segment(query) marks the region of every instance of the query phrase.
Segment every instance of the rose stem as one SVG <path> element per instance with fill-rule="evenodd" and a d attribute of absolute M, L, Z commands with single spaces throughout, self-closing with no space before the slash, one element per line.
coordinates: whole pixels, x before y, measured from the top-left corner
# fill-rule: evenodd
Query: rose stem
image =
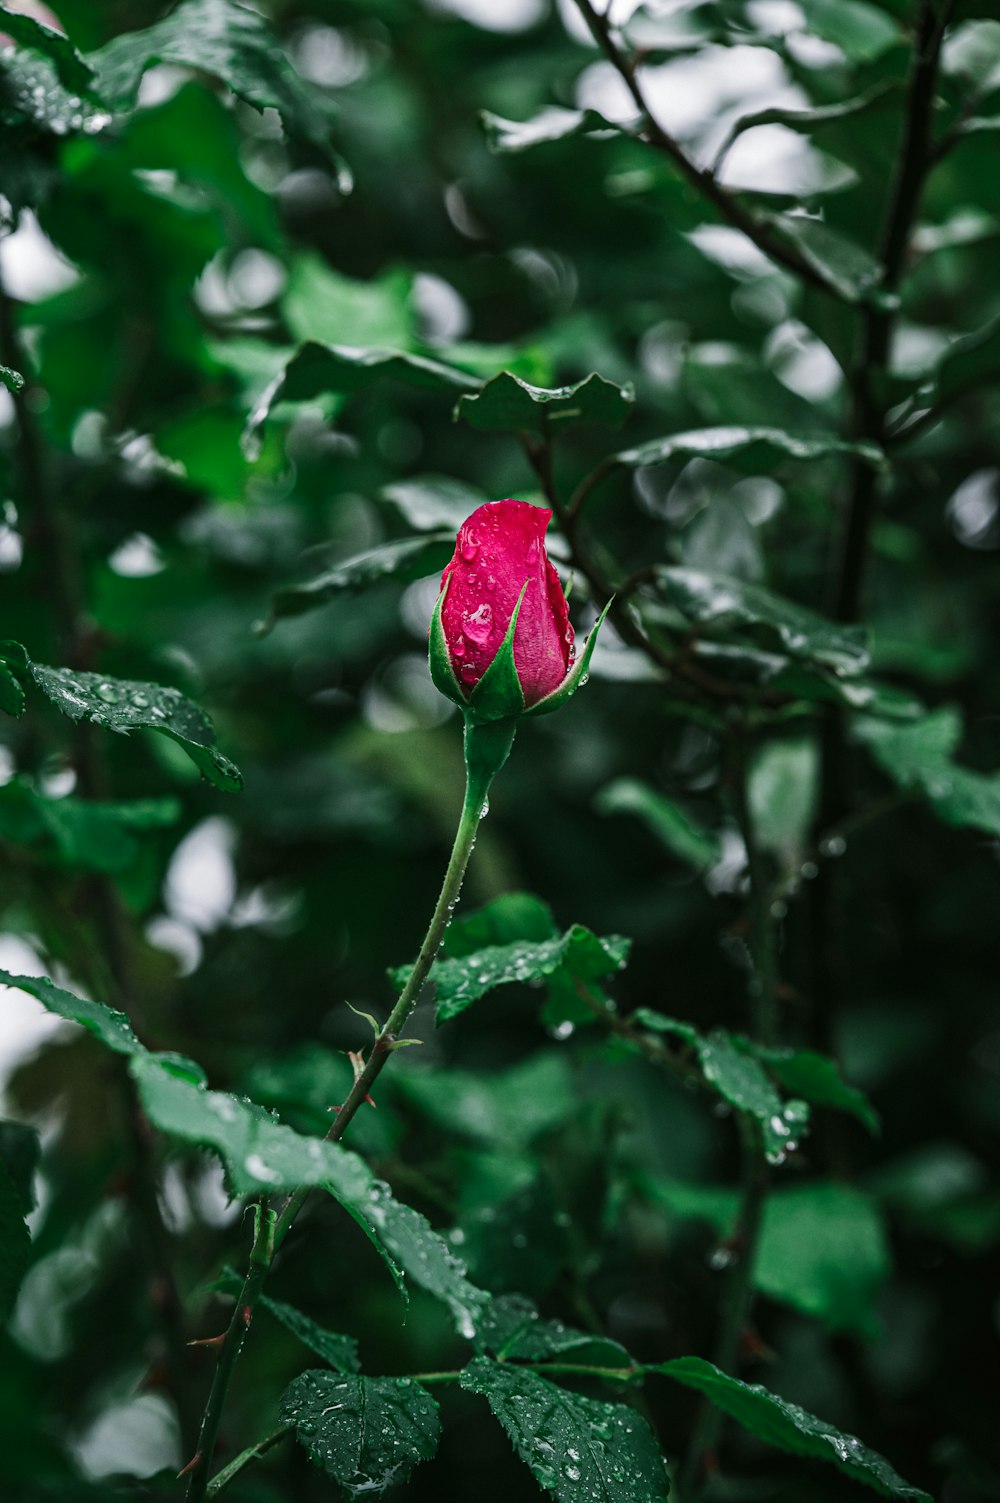
<path fill-rule="evenodd" d="M 480 726 L 467 719 L 465 735 L 466 788 L 462 811 L 441 891 L 413 969 L 385 1024 L 378 1033 L 367 1060 L 327 1134 L 327 1140 L 336 1142 L 341 1138 L 397 1044 L 399 1036 L 410 1017 L 454 911 L 493 779 L 508 757 L 517 723 L 512 719 Z M 255 1234 L 248 1269 L 225 1334 L 202 1419 L 196 1454 L 190 1468 L 186 1497 L 189 1503 L 201 1503 L 207 1494 L 209 1474 L 229 1384 L 252 1318 L 252 1314 L 274 1256 L 308 1196 L 311 1187 L 300 1187 L 289 1195 L 279 1210 L 269 1209 L 262 1202 L 255 1216 Z"/>

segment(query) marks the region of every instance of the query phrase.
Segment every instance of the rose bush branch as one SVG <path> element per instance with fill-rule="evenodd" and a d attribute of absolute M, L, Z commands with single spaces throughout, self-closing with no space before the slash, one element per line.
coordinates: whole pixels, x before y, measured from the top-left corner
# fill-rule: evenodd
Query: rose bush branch
<path fill-rule="evenodd" d="M 637 77 L 636 66 L 625 57 L 617 44 L 607 15 L 597 11 L 589 0 L 574 0 L 596 43 L 622 79 L 645 123 L 646 142 L 667 157 L 733 227 L 739 230 L 773 261 L 810 285 L 834 297 L 841 298 L 841 293 L 824 276 L 781 240 L 768 226 L 744 207 L 735 196 L 725 189 L 710 170 L 699 167 L 675 138 L 661 126 L 650 107 Z"/>
<path fill-rule="evenodd" d="M 413 968 L 386 1022 L 382 1025 L 326 1138 L 339 1142 L 393 1052 L 408 1042 L 401 1037 L 414 1009 L 454 911 L 494 777 L 507 761 L 520 718 L 556 710 L 584 681 L 601 622 L 595 626 L 578 660 L 573 660 L 574 635 L 562 586 L 545 550 L 544 537 L 552 512 L 519 501 L 504 500 L 479 507 L 459 529 L 454 556 L 445 570 L 429 633 L 430 668 L 435 685 L 463 710 L 464 723 L 465 791 L 457 831 L 439 896 Z M 291 1193 L 277 1210 L 262 1204 L 255 1209 L 255 1235 L 247 1272 L 222 1343 L 200 1429 L 196 1453 L 186 1467 L 188 1503 L 200 1503 L 210 1492 L 209 1476 L 229 1385 L 271 1263 L 310 1192 L 304 1186 Z"/>

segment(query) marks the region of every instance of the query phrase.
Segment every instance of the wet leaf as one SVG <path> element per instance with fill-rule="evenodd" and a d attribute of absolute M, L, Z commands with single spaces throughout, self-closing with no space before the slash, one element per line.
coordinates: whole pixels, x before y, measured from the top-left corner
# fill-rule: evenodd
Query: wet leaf
<path fill-rule="evenodd" d="M 363 349 L 309 342 L 302 346 L 266 388 L 249 418 L 243 440 L 244 449 L 249 458 L 258 458 L 260 450 L 260 431 L 276 405 L 282 401 L 309 401 L 329 393 L 353 393 L 386 379 L 419 389 L 454 395 L 458 391 L 474 392 L 481 384 L 477 378 L 456 368 L 421 355 L 383 348 Z"/>
<path fill-rule="evenodd" d="M 635 397 L 632 385 L 620 386 L 594 373 L 572 385 L 552 389 L 536 387 L 509 372 L 502 372 L 486 383 L 478 394 L 460 397 L 455 417 L 463 418 L 475 428 L 486 431 L 523 431 L 540 434 L 549 429 L 555 436 L 563 426 L 588 423 L 618 427 L 628 418 Z"/>
<path fill-rule="evenodd" d="M 224 791 L 235 792 L 243 787 L 242 775 L 234 763 L 218 750 L 213 725 L 205 712 L 177 690 L 149 682 L 118 679 L 99 674 L 32 663 L 30 671 L 35 682 L 62 713 L 74 721 L 86 721 L 122 734 L 144 729 L 156 731 L 179 743 L 208 780 Z"/>
<path fill-rule="evenodd" d="M 138 857 L 144 832 L 169 828 L 179 820 L 182 806 L 175 798 L 153 799 L 117 804 L 78 799 L 74 797 L 50 798 L 39 794 L 25 782 L 15 779 L 0 789 L 0 836 L 9 843 L 36 848 L 42 855 L 72 868 L 116 873 L 127 870 Z"/>
<path fill-rule="evenodd" d="M 65 90 L 86 93 L 91 91 L 94 81 L 93 71 L 73 45 L 66 35 L 30 15 L 0 4 L 0 32 L 11 38 L 22 47 L 41 53 L 51 62 Z"/>
<path fill-rule="evenodd" d="M 879 1115 L 865 1094 L 845 1080 L 836 1061 L 815 1051 L 786 1048 L 770 1048 L 755 1044 L 756 1055 L 785 1089 L 813 1104 L 847 1112 L 863 1123 L 874 1136 L 880 1131 Z"/>
<path fill-rule="evenodd" d="M 583 1497 L 604 1503 L 662 1503 L 669 1492 L 665 1465 L 647 1421 L 630 1407 L 583 1398 L 530 1371 L 478 1357 L 463 1370 L 460 1381 L 466 1390 L 483 1395 L 540 1486 L 560 1503 L 578 1503 Z"/>
<path fill-rule="evenodd" d="M 418 1066 L 400 1074 L 395 1084 L 398 1093 L 439 1129 L 481 1142 L 484 1146 L 520 1148 L 566 1121 L 578 1108 L 579 1102 L 572 1088 L 568 1062 L 560 1052 L 539 1052 L 524 1062 L 499 1072 L 489 1073 Z"/>
<path fill-rule="evenodd" d="M 698 1357 L 685 1357 L 649 1368 L 705 1395 L 712 1403 L 766 1443 L 787 1452 L 833 1463 L 838 1469 L 885 1497 L 931 1503 L 931 1495 L 905 1482 L 882 1456 L 863 1445 L 859 1440 L 772 1393 L 760 1385 L 747 1384 L 722 1372 L 708 1361 Z"/>
<path fill-rule="evenodd" d="M 958 827 L 972 827 L 1000 836 L 1000 772 L 987 774 L 962 766 L 951 759 L 962 734 L 961 718 L 955 710 L 945 707 L 909 724 L 866 718 L 857 723 L 854 732 L 889 778 L 903 789 L 918 789 L 943 822 Z"/>
<path fill-rule="evenodd" d="M 360 1367 L 356 1341 L 352 1338 L 328 1330 L 292 1305 L 263 1294 L 257 1297 L 259 1306 L 267 1311 L 309 1349 L 324 1360 L 338 1373 L 356 1373 Z M 213 1287 L 219 1292 L 227 1293 L 235 1297 L 239 1295 L 244 1280 L 232 1268 L 226 1268 Z"/>
<path fill-rule="evenodd" d="M 711 459 L 730 464 L 749 473 L 765 473 L 785 459 L 805 461 L 845 455 L 859 457 L 876 466 L 884 465 L 884 454 L 875 444 L 850 442 L 828 434 L 797 434 L 773 427 L 732 425 L 704 428 L 667 435 L 614 455 L 609 462 L 633 469 L 696 458 Z"/>
<path fill-rule="evenodd" d="M 260 111 L 270 107 L 277 109 L 289 134 L 302 136 L 329 153 L 330 131 L 321 94 L 299 76 L 278 46 L 272 29 L 258 12 L 228 0 L 184 0 L 162 20 L 144 29 L 120 34 L 87 58 L 97 74 L 98 94 L 117 112 L 133 108 L 144 74 L 156 64 L 170 64 L 214 75 L 238 97 Z"/>
<path fill-rule="evenodd" d="M 791 657 L 815 663 L 844 676 L 860 675 L 869 662 L 868 634 L 864 628 L 837 624 L 764 588 L 741 581 L 682 568 L 660 568 L 656 573 L 657 584 L 667 601 L 695 627 L 711 627 L 714 635 L 746 634 L 783 648 Z"/>
<path fill-rule="evenodd" d="M 455 533 L 450 531 L 405 538 L 385 544 L 348 559 L 304 583 L 284 588 L 273 596 L 271 605 L 272 619 L 298 615 L 321 606 L 342 593 L 365 588 L 381 579 L 392 578 L 407 581 L 440 571 L 448 561 L 455 546 Z"/>
<path fill-rule="evenodd" d="M 633 1365 L 631 1357 L 621 1345 L 609 1338 L 573 1329 L 556 1320 L 543 1319 L 532 1301 L 520 1294 L 509 1294 L 493 1298 L 484 1312 L 478 1331 L 479 1341 L 486 1350 L 502 1361 L 522 1361 L 535 1363 L 561 1358 L 565 1361 L 598 1368 L 629 1370 Z"/>
<path fill-rule="evenodd" d="M 24 386 L 24 377 L 18 372 L 4 365 L 0 365 L 0 385 L 13 393 L 20 391 Z"/>
<path fill-rule="evenodd" d="M 435 1455 L 441 1430 L 437 1403 L 426 1389 L 412 1379 L 339 1376 L 316 1370 L 303 1373 L 287 1388 L 279 1406 L 281 1423 L 292 1425 L 297 1439 L 314 1463 L 335 1479 L 351 1498 L 381 1492 L 406 1480 L 416 1465 Z"/>
<path fill-rule="evenodd" d="M 434 983 L 437 1002 L 436 1023 L 440 1025 L 451 1020 L 496 987 L 516 982 L 529 983 L 554 978 L 571 990 L 612 974 L 624 966 L 631 943 L 620 936 L 598 937 L 581 925 L 575 925 L 560 937 L 536 942 L 522 941 L 490 946 L 471 954 L 437 960 L 430 971 L 429 980 Z M 394 985 L 402 989 L 412 968 L 402 966 L 391 973 Z"/>
<path fill-rule="evenodd" d="M 515 154 L 539 146 L 573 137 L 582 136 L 599 139 L 633 133 L 642 123 L 638 118 L 630 125 L 619 125 L 608 120 L 594 109 L 575 110 L 552 107 L 523 122 L 507 120 L 487 110 L 480 111 L 480 118 L 489 148 L 499 154 Z"/>

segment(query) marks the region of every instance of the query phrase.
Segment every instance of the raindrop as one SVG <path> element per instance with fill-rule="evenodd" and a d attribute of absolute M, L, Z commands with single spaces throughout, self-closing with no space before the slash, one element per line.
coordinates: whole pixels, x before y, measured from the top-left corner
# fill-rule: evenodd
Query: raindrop
<path fill-rule="evenodd" d="M 561 1041 L 567 1039 L 574 1033 L 575 1029 L 574 1023 L 568 1020 L 564 1020 L 555 1026 L 552 1030 L 552 1036 L 556 1039 Z"/>
<path fill-rule="evenodd" d="M 528 564 L 532 563 L 537 559 L 539 551 L 538 539 L 533 538 L 528 545 L 526 557 Z"/>
<path fill-rule="evenodd" d="M 478 537 L 473 530 L 469 529 L 465 532 L 460 548 L 462 558 L 467 562 L 472 562 L 476 557 L 479 551 L 479 541 Z"/>
<path fill-rule="evenodd" d="M 141 691 L 135 691 L 130 694 L 130 701 L 133 706 L 138 709 L 144 709 L 149 707 L 150 702 L 148 696 Z"/>
<path fill-rule="evenodd" d="M 823 856 L 833 859 L 843 856 L 847 848 L 846 840 L 841 836 L 835 835 L 823 839 L 820 843 L 820 851 Z"/>
<path fill-rule="evenodd" d="M 776 1114 L 770 1118 L 770 1128 L 777 1136 L 786 1137 L 789 1135 L 790 1129 L 788 1124 L 783 1116 Z"/>
<path fill-rule="evenodd" d="M 480 819 L 484 818 L 490 813 L 490 806 L 488 797 L 486 797 L 480 810 Z"/>
<path fill-rule="evenodd" d="M 714 1271 L 723 1271 L 733 1264 L 735 1257 L 732 1249 L 724 1245 L 720 1245 L 711 1252 L 708 1259 L 708 1267 Z"/>
<path fill-rule="evenodd" d="M 482 603 L 466 620 L 462 628 L 464 633 L 474 644 L 481 645 L 487 640 L 492 626 L 492 609 L 488 604 Z"/>
<path fill-rule="evenodd" d="M 803 879 L 808 880 L 814 879 L 818 874 L 819 869 L 816 863 L 810 860 L 803 863 L 800 869 L 800 873 Z"/>
<path fill-rule="evenodd" d="M 161 721 L 166 719 L 165 712 L 158 706 L 155 705 L 151 707 L 149 714 L 151 720 Z"/>
<path fill-rule="evenodd" d="M 116 704 L 120 702 L 121 698 L 121 692 L 116 686 L 109 682 L 105 681 L 98 685 L 96 691 L 98 697 L 103 701 L 110 704 Z"/>
<path fill-rule="evenodd" d="M 477 674 L 475 667 L 469 663 L 461 666 L 459 672 L 459 676 L 462 681 L 470 684 L 476 682 Z"/>
<path fill-rule="evenodd" d="M 460 658 L 464 656 L 466 651 L 465 645 L 460 637 L 451 644 L 451 651 L 453 656 Z"/>

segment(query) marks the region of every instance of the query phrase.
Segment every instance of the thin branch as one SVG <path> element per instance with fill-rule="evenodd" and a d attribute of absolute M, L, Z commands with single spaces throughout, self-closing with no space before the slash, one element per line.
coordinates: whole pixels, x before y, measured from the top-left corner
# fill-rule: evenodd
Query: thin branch
<path fill-rule="evenodd" d="M 888 366 L 897 315 L 898 294 L 925 179 L 931 164 L 931 123 L 941 48 L 952 5 L 948 3 L 939 11 L 933 0 L 923 0 L 909 75 L 902 148 L 880 236 L 881 298 L 863 308 L 861 347 L 852 385 L 854 397 L 849 435 L 853 440 L 873 442 L 881 447 L 885 441 L 886 413 L 878 390 Z M 858 619 L 877 503 L 877 482 L 874 468 L 859 460 L 853 465 L 852 487 L 832 605 L 834 618 L 841 622 Z"/>
<path fill-rule="evenodd" d="M 808 284 L 836 298 L 842 298 L 840 292 L 766 224 L 748 210 L 721 184 L 711 171 L 698 166 L 674 137 L 662 127 L 651 110 L 637 77 L 635 67 L 624 57 L 617 44 L 607 17 L 595 10 L 590 0 L 574 0 L 595 41 L 622 79 L 645 122 L 646 130 L 643 139 L 671 161 L 688 181 L 713 205 L 723 218 L 749 238 L 766 256 Z"/>

